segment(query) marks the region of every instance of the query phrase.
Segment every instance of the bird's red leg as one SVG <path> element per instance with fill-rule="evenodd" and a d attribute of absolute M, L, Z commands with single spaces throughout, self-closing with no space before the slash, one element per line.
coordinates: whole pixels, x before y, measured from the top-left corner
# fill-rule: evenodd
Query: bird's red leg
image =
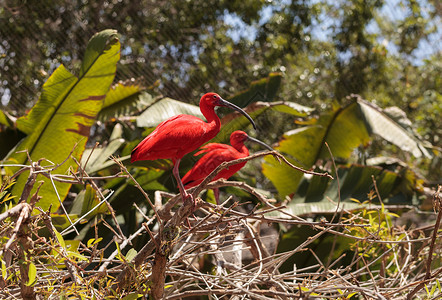
<path fill-rule="evenodd" d="M 192 195 L 187 193 L 186 191 L 179 175 L 179 167 L 180 159 L 177 159 L 174 166 L 173 170 L 173 174 L 176 179 L 178 183 L 178 187 L 180 191 L 181 197 L 182 195 L 183 202 L 188 198 L 190 197 L 190 200 L 193 201 L 193 199 Z"/>
<path fill-rule="evenodd" d="M 174 166 L 173 170 L 173 174 L 176 179 L 178 183 L 178 185 L 183 202 L 187 199 L 190 198 L 189 200 L 193 202 L 193 209 L 191 210 L 195 210 L 196 203 L 195 202 L 191 194 L 188 194 L 186 191 L 179 175 L 179 167 L 180 159 L 177 159 Z M 186 218 L 187 224 L 189 227 L 190 229 L 191 227 L 191 226 L 188 218 Z"/>

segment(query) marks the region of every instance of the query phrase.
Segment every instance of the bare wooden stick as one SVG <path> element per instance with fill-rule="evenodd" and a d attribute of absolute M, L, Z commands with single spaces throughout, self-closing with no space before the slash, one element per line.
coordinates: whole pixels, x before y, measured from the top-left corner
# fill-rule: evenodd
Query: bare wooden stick
<path fill-rule="evenodd" d="M 426 265 L 426 271 L 424 281 L 422 281 L 407 295 L 407 299 L 412 299 L 418 291 L 422 290 L 428 280 L 431 280 L 433 277 L 431 273 L 431 264 L 432 264 L 434 248 L 437 237 L 437 233 L 439 229 L 442 217 L 442 200 L 440 195 L 442 188 L 440 184 L 437 190 L 434 195 L 434 207 L 438 208 L 438 213 L 434 227 L 429 249 Z"/>
<path fill-rule="evenodd" d="M 75 284 L 78 284 L 82 282 L 81 278 L 78 274 L 76 267 L 71 261 L 68 254 L 66 249 L 60 245 L 61 246 L 59 250 L 60 254 L 65 258 L 64 262 L 72 280 Z M 39 208 L 38 208 L 42 214 L 43 216 L 43 220 L 52 237 L 54 241 L 58 241 L 58 238 L 55 232 L 55 229 L 52 223 L 52 219 L 49 212 L 45 212 Z"/>
<path fill-rule="evenodd" d="M 210 182 L 224 169 L 228 168 L 231 166 L 261 157 L 269 155 L 274 155 L 272 156 L 278 157 L 282 160 L 289 166 L 292 168 L 307 174 L 324 177 L 328 177 L 332 179 L 334 178 L 327 173 L 319 173 L 311 171 L 305 170 L 290 163 L 283 155 L 276 151 L 264 151 L 251 155 L 247 157 L 234 160 L 228 162 L 224 162 L 220 165 L 207 176 L 196 188 L 192 193 L 192 197 L 196 198 L 197 196 L 208 184 Z"/>
<path fill-rule="evenodd" d="M 162 221 L 156 209 L 155 205 L 151 202 L 150 198 L 140 185 L 135 179 L 132 175 L 122 163 L 120 160 L 115 157 L 111 156 L 112 160 L 125 172 L 131 179 L 134 183 L 136 187 L 140 190 L 143 195 L 148 202 L 155 214 L 159 223 L 160 223 L 161 225 Z"/>

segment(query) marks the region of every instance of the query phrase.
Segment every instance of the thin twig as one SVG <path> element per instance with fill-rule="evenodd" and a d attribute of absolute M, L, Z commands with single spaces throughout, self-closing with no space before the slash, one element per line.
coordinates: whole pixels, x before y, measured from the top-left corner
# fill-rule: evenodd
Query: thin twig
<path fill-rule="evenodd" d="M 437 190 L 434 195 L 434 207 L 438 208 L 438 213 L 431 240 L 429 248 L 429 251 L 426 264 L 426 271 L 424 281 L 420 282 L 407 296 L 407 299 L 412 299 L 416 293 L 422 289 L 427 281 L 433 278 L 431 271 L 431 266 L 433 258 L 434 247 L 437 237 L 437 233 L 440 227 L 442 216 L 442 200 L 440 195 L 442 188 L 440 184 Z"/>
<path fill-rule="evenodd" d="M 134 183 L 136 187 L 140 190 L 143 195 L 148 202 L 155 214 L 159 223 L 162 224 L 162 221 L 155 207 L 151 201 L 150 198 L 144 190 L 127 169 L 117 157 L 111 156 L 112 160 L 129 176 Z"/>

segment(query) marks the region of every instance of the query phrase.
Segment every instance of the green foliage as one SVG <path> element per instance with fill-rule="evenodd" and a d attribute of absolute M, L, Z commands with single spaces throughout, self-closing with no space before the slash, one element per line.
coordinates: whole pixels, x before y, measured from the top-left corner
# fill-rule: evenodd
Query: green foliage
<path fill-rule="evenodd" d="M 0 205 L 7 203 L 15 197 L 9 192 L 15 182 L 15 179 L 12 179 L 7 176 L 2 176 L 4 175 L 0 176 Z M 0 211 L 3 211 L 3 207 L 0 206 L 1 207 Z"/>
<path fill-rule="evenodd" d="M 280 87 L 282 79 L 282 73 L 270 73 L 268 77 L 252 82 L 247 90 L 238 93 L 229 98 L 229 101 L 237 105 L 237 106 L 244 107 L 248 105 L 253 102 L 261 101 L 266 102 L 270 102 L 274 101 L 276 97 Z"/>
<path fill-rule="evenodd" d="M 57 165 L 68 159 L 66 163 L 56 169 L 56 173 L 64 173 L 72 166 L 74 171 L 77 167 L 74 161 L 69 156 L 73 150 L 72 157 L 79 160 L 85 147 L 91 127 L 94 123 L 96 117 L 102 106 L 103 100 L 113 80 L 119 58 L 120 44 L 115 30 L 106 30 L 95 35 L 89 42 L 78 78 L 61 65 L 43 86 L 44 90 L 40 99 L 30 112 L 17 120 L 17 127 L 28 135 L 5 160 L 13 163 L 24 164 L 28 160 L 27 155 L 24 151 L 28 152 L 31 159 L 35 161 L 42 159 L 50 163 Z M 56 182 L 53 188 L 50 179 L 46 179 L 39 194 L 44 197 L 39 204 L 44 210 L 52 206 L 55 210 L 61 205 L 53 189 L 57 189 L 62 201 L 70 189 L 70 184 Z M 12 191 L 12 195 L 21 195 L 29 174 L 25 172 L 19 176 Z"/>
<path fill-rule="evenodd" d="M 11 120 L 11 117 L 3 111 L 0 111 L 0 125 L 5 125 L 9 127 L 11 127 L 13 124 L 13 120 Z"/>
<path fill-rule="evenodd" d="M 193 115 L 202 119 L 205 119 L 198 106 L 182 102 L 172 99 L 168 98 L 164 98 L 152 105 L 141 114 L 141 115 L 137 117 L 137 127 L 156 127 L 160 123 L 165 120 L 173 116 L 180 114 L 186 114 Z"/>
<path fill-rule="evenodd" d="M 69 213 L 72 215 L 74 214 L 76 215 L 83 216 L 88 213 L 88 219 L 92 218 L 98 214 L 104 214 L 108 213 L 108 209 L 105 203 L 103 203 L 98 207 L 96 207 L 100 202 L 95 190 L 88 184 L 84 189 L 80 191 L 76 198 L 75 198 Z"/>
<path fill-rule="evenodd" d="M 381 209 L 363 209 L 359 215 L 358 219 L 358 223 L 363 224 L 368 224 L 369 226 L 364 228 L 356 227 L 350 230 L 352 235 L 359 238 L 359 239 L 350 244 L 350 249 L 368 261 L 371 261 L 379 256 L 379 251 L 394 250 L 391 244 L 387 243 L 383 246 L 377 247 L 373 247 L 371 240 L 371 236 L 375 235 L 382 241 L 399 241 L 405 238 L 405 234 L 399 234 L 393 231 L 393 218 L 399 216 L 396 214 L 388 211 L 382 203 Z M 397 265 L 392 264 L 392 267 L 386 270 L 386 276 L 393 276 L 393 273 L 400 272 Z M 392 251 L 390 255 L 387 256 L 383 263 L 387 264 L 395 259 L 396 251 Z M 374 193 L 370 193 L 368 202 L 372 202 L 371 198 L 375 198 Z M 377 268 L 380 268 L 381 262 L 377 261 Z"/>
<path fill-rule="evenodd" d="M 287 155 L 290 162 L 303 168 L 309 169 L 320 159 L 328 159 L 330 155 L 325 143 L 329 145 L 331 153 L 338 159 L 348 160 L 357 146 L 366 146 L 370 140 L 370 134 L 376 134 L 397 146 L 404 151 L 412 152 L 417 157 L 424 155 L 430 156 L 423 143 L 409 132 L 387 116 L 379 109 L 361 99 L 356 99 L 346 106 L 336 108 L 333 112 L 324 113 L 316 120 L 311 120 L 309 125 L 297 128 L 285 133 L 279 144 L 275 149 Z M 266 158 L 263 167 L 263 173 L 273 182 L 281 197 L 294 193 L 303 175 L 302 173 L 287 166 L 280 166 L 273 158 Z"/>
<path fill-rule="evenodd" d="M 139 84 L 131 82 L 119 82 L 108 91 L 104 100 L 103 106 L 100 111 L 98 116 L 98 120 L 103 121 L 107 121 L 113 118 L 117 119 L 121 117 L 131 115 L 135 111 L 141 111 L 153 103 L 152 95 L 144 91 L 145 89 Z"/>

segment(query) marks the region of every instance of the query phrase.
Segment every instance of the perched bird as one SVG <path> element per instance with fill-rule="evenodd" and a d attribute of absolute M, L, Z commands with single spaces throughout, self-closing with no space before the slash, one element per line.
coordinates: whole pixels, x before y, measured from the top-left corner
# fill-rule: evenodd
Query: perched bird
<path fill-rule="evenodd" d="M 243 131 L 233 131 L 230 137 L 230 142 L 231 146 L 229 145 L 217 143 L 210 143 L 204 146 L 200 151 L 195 154 L 195 156 L 202 154 L 204 154 L 200 159 L 182 179 L 182 181 L 186 189 L 198 185 L 215 169 L 222 163 L 249 156 L 249 151 L 244 144 L 245 141 L 251 141 L 259 144 L 270 150 L 274 150 L 270 146 L 256 139 L 249 136 Z M 212 181 L 214 181 L 221 178 L 228 179 L 242 168 L 247 162 L 243 162 L 222 170 L 217 175 Z M 219 189 L 214 189 L 215 197 L 218 204 Z"/>
<path fill-rule="evenodd" d="M 171 159 L 174 165 L 173 174 L 177 181 L 183 200 L 190 196 L 185 190 L 179 175 L 179 165 L 181 160 L 184 155 L 197 149 L 203 144 L 210 140 L 218 134 L 221 125 L 219 117 L 215 113 L 215 106 L 223 106 L 228 107 L 237 111 L 244 115 L 252 124 L 256 130 L 256 126 L 252 119 L 247 113 L 237 106 L 223 99 L 217 93 L 207 93 L 201 97 L 199 106 L 202 113 L 208 122 L 206 122 L 194 116 L 182 114 L 172 117 L 160 123 L 154 131 L 150 134 L 133 149 L 131 155 L 131 162 L 142 160 Z"/>

